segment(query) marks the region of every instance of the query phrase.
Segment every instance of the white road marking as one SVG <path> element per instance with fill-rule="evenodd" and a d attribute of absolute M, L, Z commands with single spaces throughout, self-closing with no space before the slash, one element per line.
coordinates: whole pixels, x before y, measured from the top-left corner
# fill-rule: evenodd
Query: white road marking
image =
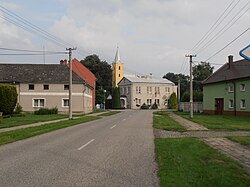
<path fill-rule="evenodd" d="M 94 141 L 96 139 L 93 139 L 91 140 L 79 148 L 77 149 L 80 150 L 82 149 Z"/>
<path fill-rule="evenodd" d="M 122 119 L 125 121 L 127 119 Z"/>
<path fill-rule="evenodd" d="M 112 125 L 114 126 L 110 127 L 110 129 L 114 129 L 112 128 L 116 127 L 116 125 Z"/>

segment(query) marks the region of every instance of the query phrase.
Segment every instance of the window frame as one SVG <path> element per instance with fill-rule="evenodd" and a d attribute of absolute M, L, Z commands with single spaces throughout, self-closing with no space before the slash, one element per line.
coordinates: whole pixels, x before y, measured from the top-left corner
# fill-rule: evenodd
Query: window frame
<path fill-rule="evenodd" d="M 69 105 L 67 106 L 64 105 L 64 101 L 67 100 L 68 100 L 68 105 L 69 103 L 69 98 L 62 98 L 62 107 L 65 108 L 69 108 Z"/>
<path fill-rule="evenodd" d="M 229 109 L 233 109 L 234 107 L 234 100 L 233 99 L 229 99 L 228 106 Z"/>
<path fill-rule="evenodd" d="M 243 82 L 243 84 L 240 84 L 240 90 L 241 92 L 245 92 L 246 90 L 246 86 Z"/>
<path fill-rule="evenodd" d="M 44 108 L 46 105 L 46 99 L 44 98 L 32 98 L 32 107 L 35 108 Z M 35 106 L 35 100 L 38 100 L 38 106 Z M 45 105 L 41 106 L 41 101 L 39 100 L 44 100 L 43 104 L 44 102 L 44 104 Z"/>
<path fill-rule="evenodd" d="M 246 100 L 245 99 L 241 99 L 240 102 L 240 109 L 246 109 Z"/>
<path fill-rule="evenodd" d="M 49 84 L 43 84 L 43 90 L 49 90 Z M 47 89 L 44 88 L 47 86 Z"/>
<path fill-rule="evenodd" d="M 33 84 L 28 84 L 28 90 L 35 90 L 35 85 Z M 31 89 L 31 86 L 33 86 L 33 89 Z"/>
<path fill-rule="evenodd" d="M 64 90 L 69 90 L 69 84 L 64 84 Z M 68 88 L 67 89 L 67 87 L 68 87 Z"/>

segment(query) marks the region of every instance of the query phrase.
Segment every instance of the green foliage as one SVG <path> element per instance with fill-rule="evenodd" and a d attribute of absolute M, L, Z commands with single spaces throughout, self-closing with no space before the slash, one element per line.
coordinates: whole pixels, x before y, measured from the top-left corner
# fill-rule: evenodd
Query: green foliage
<path fill-rule="evenodd" d="M 8 85 L 0 85 L 0 112 L 3 112 L 4 115 L 11 114 L 13 111 L 16 105 L 17 99 L 17 94 L 16 87 Z"/>
<path fill-rule="evenodd" d="M 112 108 L 115 109 L 120 109 L 121 108 L 120 97 L 120 89 L 117 87 L 116 86 L 113 90 L 112 101 Z"/>
<path fill-rule="evenodd" d="M 168 107 L 170 109 L 177 109 L 178 105 L 177 102 L 177 98 L 176 93 L 172 93 L 170 96 Z"/>
<path fill-rule="evenodd" d="M 15 108 L 14 113 L 15 114 L 21 114 L 22 111 L 23 113 L 22 107 L 18 102 Z"/>
<path fill-rule="evenodd" d="M 149 109 L 149 106 L 144 103 L 143 104 L 141 107 L 141 109 Z"/>
<path fill-rule="evenodd" d="M 1 115 L 0 118 L 0 124 L 3 123 L 3 119 Z"/>
<path fill-rule="evenodd" d="M 96 103 L 101 104 L 99 103 L 103 103 L 106 96 L 103 89 L 97 89 L 96 92 Z"/>
<path fill-rule="evenodd" d="M 195 90 L 193 93 L 193 101 L 196 102 L 202 102 L 203 100 L 203 92 L 200 90 Z M 189 102 L 190 100 L 190 96 L 189 91 L 186 91 L 181 98 L 181 102 Z"/>
<path fill-rule="evenodd" d="M 93 55 L 88 56 L 83 60 L 80 61 L 83 65 L 87 67 L 96 77 L 97 78 L 96 83 L 96 104 L 104 103 L 103 102 L 103 96 L 104 94 L 99 90 L 106 90 L 106 96 L 110 95 L 112 92 L 112 72 L 111 65 L 109 64 L 105 61 L 101 61 L 99 57 L 97 55 L 93 54 Z"/>
<path fill-rule="evenodd" d="M 58 109 L 59 108 L 55 107 L 50 109 L 48 108 L 41 108 L 38 110 L 34 112 L 34 114 L 39 115 L 46 115 L 50 114 L 48 115 L 54 114 L 58 114 Z"/>
<path fill-rule="evenodd" d="M 201 62 L 200 64 L 194 66 L 193 69 L 193 81 L 194 79 L 193 86 L 194 90 L 198 90 L 201 91 L 203 90 L 202 81 L 209 77 L 213 72 L 214 67 L 211 66 L 210 63 L 205 62 Z"/>
<path fill-rule="evenodd" d="M 151 107 L 151 109 L 158 109 L 158 106 L 155 102 Z"/>

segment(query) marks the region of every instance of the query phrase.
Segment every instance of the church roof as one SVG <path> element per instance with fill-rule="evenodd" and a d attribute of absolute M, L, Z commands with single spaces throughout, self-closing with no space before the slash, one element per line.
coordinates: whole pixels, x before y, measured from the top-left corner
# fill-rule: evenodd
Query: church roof
<path fill-rule="evenodd" d="M 117 49 L 114 61 L 113 63 L 121 63 L 121 60 L 119 52 L 119 47 L 117 45 Z"/>

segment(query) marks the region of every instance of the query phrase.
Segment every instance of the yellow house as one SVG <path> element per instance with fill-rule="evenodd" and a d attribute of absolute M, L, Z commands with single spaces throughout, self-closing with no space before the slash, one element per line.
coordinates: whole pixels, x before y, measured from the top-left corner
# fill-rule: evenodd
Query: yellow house
<path fill-rule="evenodd" d="M 120 81 L 124 76 L 124 65 L 121 61 L 119 53 L 119 47 L 117 47 L 117 49 L 114 61 L 112 64 L 112 87 L 115 88 L 113 87 L 118 87 L 118 84 Z"/>

